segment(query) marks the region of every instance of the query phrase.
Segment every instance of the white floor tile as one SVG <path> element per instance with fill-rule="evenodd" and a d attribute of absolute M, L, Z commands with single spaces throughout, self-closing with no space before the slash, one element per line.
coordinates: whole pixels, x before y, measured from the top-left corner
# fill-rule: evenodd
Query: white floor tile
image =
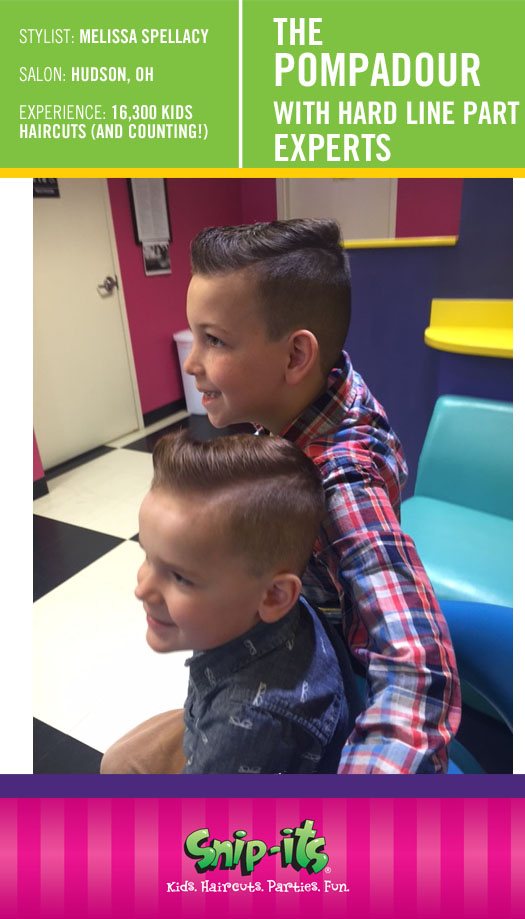
<path fill-rule="evenodd" d="M 144 612 L 133 594 L 136 572 L 143 558 L 143 552 L 136 542 L 125 542 L 34 603 L 35 695 L 35 717 L 101 751 L 132 727 L 150 716 L 169 709 L 183 706 L 187 690 L 188 670 L 183 664 L 191 652 L 157 655 L 146 645 Z"/>
<path fill-rule="evenodd" d="M 48 481 L 49 493 L 33 502 L 34 513 L 64 522 L 123 538 L 129 538 L 138 532 L 138 511 L 142 500 L 148 490 L 152 475 L 152 463 L 151 454 L 139 451 L 117 449 Z"/>

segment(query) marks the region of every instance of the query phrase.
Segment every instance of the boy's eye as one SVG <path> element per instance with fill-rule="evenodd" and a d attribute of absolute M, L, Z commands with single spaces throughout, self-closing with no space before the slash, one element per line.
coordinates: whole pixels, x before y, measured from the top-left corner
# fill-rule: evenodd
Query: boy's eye
<path fill-rule="evenodd" d="M 186 586 L 192 586 L 192 582 L 185 578 L 176 571 L 172 569 L 171 573 L 172 577 L 180 584 Z"/>
<path fill-rule="evenodd" d="M 224 345 L 223 341 L 217 337 L 207 333 L 206 336 L 208 344 L 212 347 L 220 347 Z"/>

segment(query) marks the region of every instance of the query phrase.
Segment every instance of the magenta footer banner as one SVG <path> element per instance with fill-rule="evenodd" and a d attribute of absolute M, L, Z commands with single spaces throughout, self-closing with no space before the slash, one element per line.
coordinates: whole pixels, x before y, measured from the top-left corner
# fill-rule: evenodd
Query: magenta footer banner
<path fill-rule="evenodd" d="M 246 799 L 88 798 L 8 798 L 0 801 L 0 916 L 4 919 L 136 917 L 266 917 L 348 917 L 384 919 L 391 916 L 460 919 L 525 916 L 525 800 L 498 798 Z"/>

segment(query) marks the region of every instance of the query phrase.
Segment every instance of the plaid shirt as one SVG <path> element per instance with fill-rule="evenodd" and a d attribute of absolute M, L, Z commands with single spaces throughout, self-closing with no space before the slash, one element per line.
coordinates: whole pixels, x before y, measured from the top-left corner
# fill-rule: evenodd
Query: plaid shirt
<path fill-rule="evenodd" d="M 411 538 L 400 530 L 400 490 L 408 475 L 401 445 L 389 424 L 388 418 L 344 353 L 328 379 L 327 390 L 281 434 L 295 443 L 317 464 L 323 479 L 328 511 L 303 581 L 304 594 L 310 603 L 342 619 L 343 632 L 358 666 L 367 677 L 366 703 L 344 748 L 338 772 L 343 773 L 445 773 L 448 759 L 446 746 L 460 724 L 460 693 L 455 661 L 448 629 Z"/>

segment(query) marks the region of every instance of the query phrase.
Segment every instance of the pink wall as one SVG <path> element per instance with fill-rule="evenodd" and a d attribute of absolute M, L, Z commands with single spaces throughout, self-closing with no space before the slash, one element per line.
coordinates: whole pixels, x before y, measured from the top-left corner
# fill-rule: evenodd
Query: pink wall
<path fill-rule="evenodd" d="M 241 191 L 241 204 L 242 212 L 241 219 L 243 223 L 272 221 L 277 219 L 276 188 L 275 179 L 244 179 L 240 181 Z"/>
<path fill-rule="evenodd" d="M 183 397 L 175 346 L 172 339 L 173 333 L 186 327 L 185 306 L 187 286 L 190 278 L 189 261 L 189 242 L 199 230 L 208 225 L 222 225 L 276 219 L 275 180 L 257 179 L 171 179 L 166 180 L 173 240 L 170 249 L 172 275 L 147 278 L 144 274 L 141 247 L 135 244 L 126 179 L 109 179 L 108 184 L 139 390 L 143 414 Z"/>
<path fill-rule="evenodd" d="M 398 179 L 396 225 L 396 237 L 429 236 L 444 235 L 442 236 L 458 235 L 462 193 L 462 179 L 438 179 Z"/>
<path fill-rule="evenodd" d="M 35 435 L 33 431 L 33 481 L 36 481 L 44 476 L 44 471 L 42 465 L 38 448 Z"/>

